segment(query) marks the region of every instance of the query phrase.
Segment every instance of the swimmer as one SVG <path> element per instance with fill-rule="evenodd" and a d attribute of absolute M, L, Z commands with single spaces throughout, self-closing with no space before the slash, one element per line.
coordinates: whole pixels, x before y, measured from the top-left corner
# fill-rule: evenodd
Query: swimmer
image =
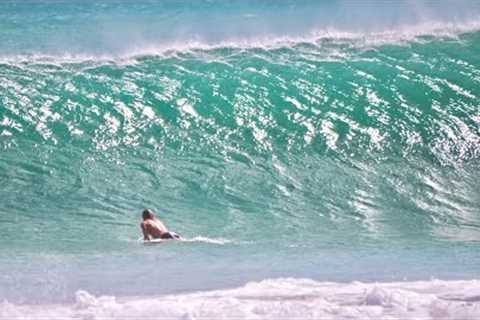
<path fill-rule="evenodd" d="M 143 209 L 142 216 L 143 220 L 141 224 L 141 228 L 144 236 L 144 240 L 147 241 L 154 239 L 180 239 L 180 236 L 173 232 L 168 231 L 164 224 L 156 217 L 150 209 Z"/>

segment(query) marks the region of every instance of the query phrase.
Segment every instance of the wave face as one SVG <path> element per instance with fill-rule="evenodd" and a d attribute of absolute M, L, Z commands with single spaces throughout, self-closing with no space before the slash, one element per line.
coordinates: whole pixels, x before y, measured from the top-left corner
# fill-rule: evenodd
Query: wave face
<path fill-rule="evenodd" d="M 395 2 L 393 9 L 377 2 L 380 16 L 372 24 L 368 1 L 356 12 L 354 3 L 270 2 L 182 2 L 1 2 L 0 6 L 0 97 L 0 262 L 0 298 L 21 302 L 68 301 L 79 288 L 97 294 L 142 295 L 230 286 L 268 277 L 291 276 L 343 281 L 358 280 L 425 279 L 434 276 L 461 278 L 478 276 L 480 228 L 479 168 L 480 146 L 480 34 L 473 18 L 478 11 L 476 2 L 436 2 L 414 7 L 411 2 Z M 173 245 L 143 246 L 138 240 L 141 208 L 150 207 L 173 229 L 191 241 Z M 140 275 L 143 271 L 167 279 L 160 285 Z M 159 270 L 150 270 L 162 260 L 169 264 Z M 333 12 L 355 15 L 339 19 Z"/>

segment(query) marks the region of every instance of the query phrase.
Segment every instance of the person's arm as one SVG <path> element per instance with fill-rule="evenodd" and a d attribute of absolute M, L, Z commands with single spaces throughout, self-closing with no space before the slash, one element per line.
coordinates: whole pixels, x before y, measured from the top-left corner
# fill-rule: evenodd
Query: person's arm
<path fill-rule="evenodd" d="M 168 230 L 161 220 L 157 219 L 156 218 L 156 222 L 155 220 L 157 227 L 162 231 L 160 232 L 164 233 L 168 232 Z"/>
<path fill-rule="evenodd" d="M 150 239 L 149 235 L 146 229 L 145 223 L 143 221 L 141 224 L 141 228 L 144 236 L 144 240 L 147 241 L 151 240 Z"/>

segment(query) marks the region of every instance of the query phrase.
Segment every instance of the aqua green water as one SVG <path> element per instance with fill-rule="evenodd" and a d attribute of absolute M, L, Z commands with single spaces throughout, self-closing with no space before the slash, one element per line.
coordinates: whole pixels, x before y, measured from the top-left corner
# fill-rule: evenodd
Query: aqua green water
<path fill-rule="evenodd" d="M 198 10 L 209 10 L 205 3 L 153 3 L 153 7 L 96 3 L 90 5 L 34 2 L 31 7 L 6 1 L 2 37 L 5 44 L 0 61 L 0 244 L 2 296 L 20 301 L 68 300 L 78 288 L 100 293 L 134 295 L 221 287 L 276 276 L 310 277 L 327 280 L 371 280 L 447 278 L 470 278 L 478 276 L 479 207 L 480 85 L 480 33 L 473 27 L 448 27 L 412 32 L 343 34 L 305 38 L 298 36 L 315 27 L 313 16 L 282 31 L 278 18 L 263 21 L 283 37 L 267 41 L 267 46 L 250 40 L 257 27 L 215 34 L 213 26 L 202 29 L 195 42 L 185 45 L 198 21 Z M 147 247 L 138 242 L 141 208 L 150 207 L 173 229 L 194 242 Z M 288 11 L 267 2 L 258 7 L 228 3 L 208 13 L 223 24 L 237 12 L 259 16 L 276 11 L 280 16 L 303 15 L 317 7 L 308 2 Z M 136 48 L 156 37 L 154 20 L 164 13 L 161 28 L 177 23 L 172 14 L 176 11 L 190 29 L 164 45 Z M 126 29 L 139 31 L 125 36 L 130 46 L 117 39 L 107 42 L 104 34 L 114 32 L 104 17 L 126 18 Z M 168 280 L 161 286 L 151 284 L 141 274 L 153 273 Z M 68 37 L 66 30 L 78 28 L 76 16 L 92 22 Z M 20 35 L 36 18 L 39 24 L 28 37 Z M 92 37 L 90 28 L 97 28 L 101 38 Z M 234 43 L 231 34 L 245 38 Z M 139 17 L 153 19 L 139 25 Z M 365 24 L 365 15 L 355 23 Z M 403 19 L 410 22 L 409 10 Z"/>

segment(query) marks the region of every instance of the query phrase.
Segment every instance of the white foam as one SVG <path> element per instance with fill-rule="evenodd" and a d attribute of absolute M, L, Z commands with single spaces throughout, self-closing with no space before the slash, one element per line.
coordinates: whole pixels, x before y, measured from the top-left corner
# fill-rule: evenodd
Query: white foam
<path fill-rule="evenodd" d="M 227 239 L 221 238 L 210 238 L 201 236 L 197 236 L 197 237 L 181 239 L 181 241 L 186 242 L 199 242 L 215 244 L 223 245 L 225 244 L 232 243 L 232 241 Z"/>
<path fill-rule="evenodd" d="M 413 282 L 378 283 L 343 283 L 321 282 L 305 279 L 276 279 L 252 283 L 236 289 L 223 290 L 154 297 L 119 298 L 103 296 L 97 297 L 81 290 L 76 293 L 75 303 L 68 305 L 23 305 L 19 306 L 4 302 L 0 305 L 0 320 L 19 319 L 189 319 L 414 319 L 480 319 L 480 284 L 479 280 L 459 281 L 443 281 L 437 280 Z"/>
<path fill-rule="evenodd" d="M 192 238 L 183 238 L 177 239 L 174 241 L 187 242 L 194 242 L 205 243 L 221 245 L 232 243 L 234 243 L 233 241 L 228 239 L 222 238 L 212 238 L 201 236 L 196 236 Z M 145 242 L 146 244 L 151 243 L 161 243 L 170 241 L 172 240 L 160 239 L 154 239 Z M 143 241 L 143 238 L 139 238 L 138 241 Z"/>
<path fill-rule="evenodd" d="M 422 37 L 429 36 L 436 38 L 456 38 L 461 34 L 480 31 L 480 16 L 460 22 L 451 22 L 429 21 L 386 29 L 379 31 L 354 31 L 331 28 L 323 28 L 307 32 L 299 36 L 266 34 L 255 37 L 226 39 L 216 42 L 204 42 L 194 39 L 186 39 L 165 43 L 149 43 L 116 53 L 93 54 L 85 53 L 73 53 L 51 54 L 40 53 L 0 55 L 0 63 L 18 63 L 33 62 L 53 64 L 60 63 L 72 63 L 87 62 L 93 65 L 101 63 L 114 64 L 135 64 L 138 57 L 153 56 L 175 56 L 181 52 L 204 51 L 227 48 L 234 49 L 272 49 L 292 47 L 302 44 L 308 44 L 316 46 L 322 46 L 322 40 L 326 40 L 330 43 L 349 44 L 355 47 L 362 48 L 387 44 L 401 44 L 413 41 L 427 41 Z M 333 48 L 339 55 L 338 49 Z"/>

